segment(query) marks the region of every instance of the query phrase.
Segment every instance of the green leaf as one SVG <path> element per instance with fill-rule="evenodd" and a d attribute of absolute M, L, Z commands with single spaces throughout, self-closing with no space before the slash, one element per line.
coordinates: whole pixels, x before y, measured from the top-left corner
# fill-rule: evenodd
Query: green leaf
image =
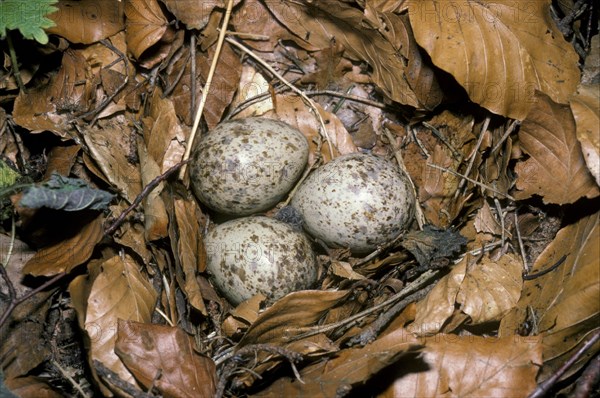
<path fill-rule="evenodd" d="M 21 176 L 17 171 L 13 170 L 4 160 L 0 159 L 0 190 L 8 187 L 14 185 Z"/>
<path fill-rule="evenodd" d="M 18 29 L 26 39 L 34 39 L 41 44 L 45 44 L 49 41 L 44 29 L 54 26 L 54 22 L 45 16 L 58 10 L 53 5 L 59 0 L 0 0 L 0 37 L 6 37 L 6 30 L 11 30 Z"/>
<path fill-rule="evenodd" d="M 32 208 L 48 207 L 49 208 L 67 211 L 75 211 L 87 209 L 98 210 L 105 209 L 113 198 L 114 195 L 98 189 L 90 188 L 86 182 L 80 179 L 64 177 L 58 174 L 52 174 L 50 180 L 40 185 L 29 188 L 24 194 L 20 202 L 20 206 Z"/>

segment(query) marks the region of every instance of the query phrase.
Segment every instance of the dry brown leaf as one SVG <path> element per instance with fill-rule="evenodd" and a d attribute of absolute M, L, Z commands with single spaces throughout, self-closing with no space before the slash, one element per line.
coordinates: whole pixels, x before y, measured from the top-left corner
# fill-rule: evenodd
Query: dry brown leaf
<path fill-rule="evenodd" d="M 154 387 L 166 398 L 178 398 L 211 397 L 215 395 L 217 385 L 216 366 L 211 359 L 196 353 L 194 339 L 178 328 L 162 325 L 146 324 L 132 321 L 118 320 L 117 337 L 115 345 L 115 352 L 140 383 L 148 389 Z"/>
<path fill-rule="evenodd" d="M 475 230 L 479 233 L 486 233 L 491 234 L 497 236 L 501 236 L 502 232 L 502 229 L 500 224 L 494 215 L 487 201 L 486 201 L 477 213 L 474 220 L 474 224 Z"/>
<path fill-rule="evenodd" d="M 326 398 L 346 395 L 353 387 L 364 383 L 384 368 L 396 362 L 409 352 L 414 352 L 419 346 L 418 340 L 404 329 L 398 329 L 361 348 L 351 348 L 339 351 L 335 357 L 306 367 L 300 373 L 302 383 L 295 379 L 287 377 L 281 377 L 268 387 L 254 396 L 259 397 L 295 397 L 304 396 L 314 398 L 322 397 Z"/>
<path fill-rule="evenodd" d="M 70 273 L 77 266 L 83 263 L 89 259 L 96 245 L 104 237 L 102 225 L 103 219 L 102 215 L 91 214 L 86 216 L 79 216 L 76 218 L 71 218 L 69 228 L 76 231 L 72 236 L 40 250 L 29 260 L 23 269 L 23 273 L 35 276 L 52 276 L 64 272 Z M 90 219 L 90 215 L 95 216 Z"/>
<path fill-rule="evenodd" d="M 442 278 L 434 287 L 423 300 L 419 301 L 416 306 L 416 316 L 414 322 L 407 327 L 408 331 L 419 336 L 428 335 L 439 332 L 448 318 L 454 313 L 456 298 L 465 277 L 469 256 L 466 256 L 461 262 L 453 267 L 450 273 Z"/>
<path fill-rule="evenodd" d="M 139 256 L 147 265 L 152 259 L 152 253 L 146 245 L 145 238 L 144 239 L 145 230 L 143 224 L 132 219 L 126 219 L 117 232 L 113 234 L 113 238 L 118 244 L 130 249 Z M 109 206 L 112 218 L 117 217 L 128 207 L 127 202 L 121 201 Z"/>
<path fill-rule="evenodd" d="M 409 1 L 408 6 L 410 19 L 418 44 L 426 50 L 435 65 L 453 75 L 459 84 L 464 87 L 472 101 L 495 113 L 520 120 L 525 118 L 534 104 L 534 90 L 540 90 L 558 103 L 567 103 L 578 83 L 580 74 L 577 54 L 552 21 L 549 10 L 549 1 L 517 2 L 507 0 L 490 2 L 473 1 L 455 2 L 429 0 L 425 1 Z"/>
<path fill-rule="evenodd" d="M 49 33 L 56 34 L 65 38 L 72 43 L 91 44 L 107 38 L 124 29 L 125 28 L 124 17 L 124 4 L 126 3 L 119 0 L 105 0 L 100 2 L 93 0 L 81 0 L 77 1 L 69 0 L 61 0 L 55 5 L 59 10 L 47 16 L 57 24 L 45 30 Z"/>
<path fill-rule="evenodd" d="M 111 185 L 119 190 L 122 195 L 129 203 L 133 202 L 137 195 L 141 192 L 142 186 L 140 171 L 137 165 L 132 164 L 129 160 L 132 154 L 135 154 L 135 146 L 131 146 L 130 130 L 125 119 L 118 117 L 114 117 L 107 120 L 101 120 L 92 127 L 86 130 L 84 134 L 84 139 L 95 162 Z"/>
<path fill-rule="evenodd" d="M 461 284 L 456 300 L 461 306 L 461 310 L 470 316 L 473 325 L 494 321 L 498 321 L 516 305 L 521 295 L 522 281 L 522 263 L 516 255 L 508 253 L 495 262 L 486 256 L 469 268 Z"/>
<path fill-rule="evenodd" d="M 92 93 L 93 77 L 86 73 L 86 67 L 87 63 L 80 50 L 67 49 L 63 55 L 60 71 L 46 85 L 30 90 L 20 92 L 15 101 L 13 113 L 13 119 L 19 125 L 27 129 L 32 133 L 38 133 L 46 130 L 54 133 L 63 138 L 67 136 L 71 128 L 69 122 L 73 113 L 84 112 L 88 110 Z"/>
<path fill-rule="evenodd" d="M 45 181 L 49 180 L 52 174 L 55 173 L 65 176 L 69 175 L 74 164 L 78 153 L 81 148 L 80 145 L 74 144 L 75 145 L 56 146 L 51 149 L 48 155 L 48 161 L 44 175 L 44 179 Z"/>
<path fill-rule="evenodd" d="M 279 300 L 260 315 L 240 341 L 237 347 L 242 347 L 249 344 L 271 344 L 280 345 L 287 342 L 294 336 L 300 333 L 298 329 L 303 327 L 312 326 L 332 308 L 342 302 L 349 295 L 350 291 L 328 291 L 307 290 L 291 293 Z"/>
<path fill-rule="evenodd" d="M 5 380 L 4 385 L 14 394 L 20 398 L 62 398 L 65 396 L 54 389 L 48 384 L 46 380 L 40 377 L 32 376 L 28 376 L 26 377 L 22 377 Z"/>
<path fill-rule="evenodd" d="M 596 213 L 560 230 L 554 239 L 540 255 L 533 266 L 532 273 L 543 271 L 557 262 L 562 256 L 566 256 L 565 262 L 555 270 L 525 283 L 521 297 L 516 308 L 502 320 L 500 332 L 504 335 L 510 335 L 517 332 L 526 333 L 528 324 L 537 324 L 537 330 L 531 330 L 532 333 L 542 333 L 544 340 L 544 366 L 542 373 L 544 378 L 564 363 L 587 335 L 598 329 L 600 306 L 598 300 L 600 290 L 600 213 Z M 568 375 L 576 371 L 600 349 L 598 343 L 573 367 L 569 370 Z M 533 312 L 535 319 L 529 317 Z"/>
<path fill-rule="evenodd" d="M 285 27 L 286 22 L 297 17 L 293 14 L 288 14 L 285 20 L 281 22 L 270 12 L 275 8 L 280 7 L 280 3 L 271 1 L 265 2 L 258 0 L 244 0 L 236 11 L 232 16 L 231 20 L 236 32 L 244 33 L 254 35 L 258 33 L 268 35 L 268 40 L 247 40 L 245 44 L 259 51 L 267 53 L 272 52 L 279 41 L 297 40 L 304 49 L 317 50 L 318 48 L 314 47 L 307 41 L 297 37 Z"/>
<path fill-rule="evenodd" d="M 568 106 L 556 104 L 543 94 L 538 93 L 538 101 L 522 124 L 519 133 L 520 146 L 531 158 L 516 164 L 516 171 L 518 175 L 516 185 L 518 190 L 515 194 L 516 199 L 525 199 L 537 194 L 543 197 L 544 203 L 566 204 L 575 202 L 582 197 L 593 198 L 600 194 L 598 186 L 587 168 L 580 145 L 576 135 L 574 118 Z"/>
<path fill-rule="evenodd" d="M 259 95 L 269 93 L 272 88 L 262 74 L 258 72 L 254 66 L 243 64 L 239 85 L 231 105 L 231 109 L 235 109 L 243 102 Z M 241 118 L 255 116 L 260 116 L 273 109 L 273 102 L 269 94 L 266 98 L 260 101 L 253 103 L 236 114 L 236 118 Z"/>
<path fill-rule="evenodd" d="M 349 61 L 342 58 L 344 52 L 344 48 L 341 44 L 332 42 L 330 46 L 324 49 L 315 52 L 311 54 L 315 61 L 314 71 L 311 71 L 300 79 L 301 84 L 314 84 L 317 90 L 331 88 L 332 84 L 341 89 L 340 84 L 344 84 L 343 78 L 345 73 L 352 70 L 352 65 Z"/>
<path fill-rule="evenodd" d="M 254 323 L 259 316 L 260 308 L 266 299 L 266 296 L 259 293 L 247 300 L 242 302 L 237 307 L 230 311 L 230 315 L 223 322 L 221 326 L 224 334 L 230 337 L 246 331 L 250 325 Z"/>
<path fill-rule="evenodd" d="M 379 397 L 386 398 L 433 397 L 479 397 L 510 398 L 527 397 L 536 386 L 536 378 L 541 362 L 542 345 L 539 337 L 525 337 L 489 338 L 477 336 L 460 336 L 444 334 L 440 334 L 423 340 L 424 347 L 422 357 L 425 363 L 421 365 L 400 361 L 395 367 L 396 381 Z M 395 376 L 391 371 L 387 375 Z"/>
<path fill-rule="evenodd" d="M 345 54 L 350 58 L 367 62 L 373 68 L 372 79 L 388 97 L 397 102 L 415 107 L 419 106 L 418 100 L 406 80 L 404 74 L 398 72 L 404 70 L 405 66 L 403 60 L 397 55 L 398 51 L 387 38 L 378 31 L 377 26 L 373 26 L 360 10 L 345 2 L 308 2 L 302 3 L 279 1 L 271 2 L 270 10 L 278 20 L 297 36 L 295 40 L 301 47 L 306 42 L 319 49 L 329 48 L 332 39 L 343 45 L 346 50 Z"/>
<path fill-rule="evenodd" d="M 119 319 L 136 321 L 146 323 L 150 322 L 156 301 L 156 294 L 152 286 L 145 276 L 139 271 L 140 265 L 132 258 L 126 255 L 122 257 L 115 256 L 105 260 L 92 261 L 88 266 L 89 274 L 76 277 L 69 285 L 69 289 L 74 307 L 77 312 L 79 324 L 83 331 L 89 347 L 88 354 L 88 359 L 91 365 L 93 360 L 98 360 L 110 369 L 118 374 L 120 378 L 136 385 L 134 378 L 114 352 L 114 348 L 117 335 L 117 323 Z M 96 380 L 101 383 L 92 365 L 92 371 Z M 108 394 L 107 388 L 103 385 L 103 393 Z"/>
<path fill-rule="evenodd" d="M 157 88 L 154 92 L 150 102 L 149 115 L 143 119 L 144 129 L 144 138 L 148 152 L 160 167 L 161 174 L 182 160 L 185 150 L 184 142 L 189 132 L 180 124 L 172 100 L 168 98 L 162 98 L 162 91 Z"/>
<path fill-rule="evenodd" d="M 226 6 L 227 1 L 219 0 L 204 0 L 200 2 L 193 1 L 171 0 L 163 0 L 162 2 L 166 5 L 167 9 L 175 16 L 178 21 L 182 22 L 190 29 L 202 30 L 208 22 L 211 13 L 215 8 L 224 9 Z M 241 0 L 235 0 L 232 7 L 235 7 L 239 4 Z"/>
<path fill-rule="evenodd" d="M 404 70 L 405 78 L 417 97 L 421 106 L 428 110 L 431 110 L 441 103 L 444 96 L 430 61 L 424 58 L 421 53 L 416 42 L 407 14 L 398 15 L 392 12 L 379 11 L 370 1 L 365 4 L 365 15 L 370 21 L 372 25 L 377 27 L 378 31 L 399 51 L 406 61 L 406 66 Z"/>
<path fill-rule="evenodd" d="M 29 373 L 33 369 L 44 363 L 51 354 L 51 349 L 45 336 L 46 321 L 51 303 L 50 296 L 55 293 L 52 289 L 38 294 L 27 300 L 16 308 L 7 320 L 0 328 L 0 358 L 2 358 L 2 372 L 6 379 L 6 384 Z M 0 260 L 5 266 L 6 273 L 13 285 L 18 298 L 31 291 L 31 287 L 24 284 L 22 271 L 25 264 L 35 253 L 23 242 L 17 239 L 13 241 L 10 236 L 0 234 Z M 10 293 L 4 280 L 0 287 L 0 294 L 7 298 Z M 4 299 L 0 301 L 0 315 L 8 308 L 8 300 Z M 11 257 L 7 256 L 12 248 Z"/>
<path fill-rule="evenodd" d="M 126 27 L 126 40 L 128 49 L 138 60 L 146 50 L 161 40 L 167 31 L 167 26 L 168 22 L 163 13 L 157 0 L 130 0 L 125 3 Z"/>
<path fill-rule="evenodd" d="M 185 283 L 181 287 L 185 293 L 190 305 L 200 311 L 202 314 L 207 315 L 207 312 L 202 295 L 201 289 L 196 276 L 199 272 L 203 272 L 206 267 L 206 253 L 203 240 L 201 233 L 199 210 L 195 202 L 188 200 L 174 199 L 174 205 L 175 217 L 177 225 L 177 236 L 171 236 L 171 240 L 176 242 L 178 258 L 185 276 Z"/>
<path fill-rule="evenodd" d="M 571 99 L 571 109 L 575 118 L 577 138 L 581 144 L 583 155 L 589 170 L 594 177 L 598 185 L 600 185 L 600 100 L 599 96 L 600 88 L 600 84 L 596 83 L 595 85 L 580 85 L 577 92 Z"/>
<path fill-rule="evenodd" d="M 460 183 L 460 177 L 436 168 L 426 166 L 422 170 L 422 174 L 420 178 L 422 182 L 418 187 L 419 202 L 422 203 L 424 214 L 429 223 L 439 227 L 445 228 L 450 226 L 459 213 L 468 197 L 467 195 L 461 195 L 457 197 L 455 195 Z M 431 164 L 451 170 L 455 170 L 460 166 L 460 161 L 452 157 L 450 151 L 444 146 L 440 145 L 436 145 L 430 158 L 428 159 Z"/>
<path fill-rule="evenodd" d="M 177 116 L 181 118 L 186 124 L 191 125 L 196 111 L 191 109 L 191 95 L 195 96 L 197 106 L 203 94 L 208 96 L 203 115 L 210 130 L 220 122 L 225 111 L 229 106 L 237 90 L 241 73 L 241 64 L 239 56 L 234 52 L 229 43 L 225 43 L 221 51 L 209 93 L 202 92 L 213 59 L 215 54 L 216 46 L 211 46 L 207 52 L 196 51 L 196 62 L 195 93 L 191 93 L 191 64 L 187 55 L 176 62 L 169 74 L 168 79 L 170 85 L 179 80 L 171 96 Z M 181 75 L 181 68 L 185 69 Z"/>
<path fill-rule="evenodd" d="M 163 180 L 151 191 L 144 198 L 142 202 L 144 211 L 145 240 L 149 242 L 164 238 L 168 235 L 167 229 L 169 220 L 164 203 L 160 195 L 166 186 Z M 149 156 L 142 139 L 138 137 L 138 152 L 140 164 L 140 172 L 143 186 L 146 186 L 161 174 L 160 168 L 154 159 Z"/>
<path fill-rule="evenodd" d="M 306 137 L 309 143 L 309 166 L 315 163 L 317 148 L 317 142 L 323 141 L 321 148 L 321 155 L 326 163 L 330 158 L 328 143 L 321 137 L 320 130 L 320 124 L 317 118 L 310 109 L 298 95 L 276 95 L 274 99 L 276 113 L 279 119 L 299 129 Z M 345 127 L 336 115 L 323 109 L 318 103 L 316 107 L 320 113 L 324 121 L 330 141 L 333 147 L 335 156 L 349 153 L 353 153 L 358 151 Z"/>

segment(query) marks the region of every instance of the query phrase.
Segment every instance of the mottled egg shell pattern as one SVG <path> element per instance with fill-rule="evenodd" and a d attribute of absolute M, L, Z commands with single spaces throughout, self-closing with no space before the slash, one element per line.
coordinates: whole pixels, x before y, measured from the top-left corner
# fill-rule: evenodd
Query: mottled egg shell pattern
<path fill-rule="evenodd" d="M 283 222 L 263 216 L 252 216 L 229 221 L 217 226 L 206 235 L 205 240 L 208 260 L 207 267 L 214 285 L 232 305 L 236 305 L 259 293 L 273 299 L 278 299 L 291 292 L 310 288 L 317 280 L 317 263 L 309 241 L 305 235 Z"/>
<path fill-rule="evenodd" d="M 356 153 L 341 156 L 318 168 L 302 183 L 292 200 L 292 206 L 299 210 L 303 217 L 305 230 L 314 237 L 321 240 L 331 247 L 349 248 L 356 253 L 363 253 L 376 249 L 378 245 L 385 243 L 399 236 L 413 217 L 415 200 L 408 178 L 395 164 L 374 155 Z"/>
<path fill-rule="evenodd" d="M 237 216 L 248 215 L 269 209 L 277 203 L 289 192 L 303 172 L 307 162 L 309 149 L 307 140 L 300 131 L 283 122 L 264 118 L 244 118 L 221 123 L 200 139 L 194 149 L 189 168 L 192 188 L 198 199 L 208 207 L 221 213 Z"/>

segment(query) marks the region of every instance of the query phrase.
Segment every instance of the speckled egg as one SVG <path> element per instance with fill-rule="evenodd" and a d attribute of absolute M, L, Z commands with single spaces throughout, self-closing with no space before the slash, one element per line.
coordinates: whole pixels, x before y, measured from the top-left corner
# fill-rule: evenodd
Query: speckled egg
<path fill-rule="evenodd" d="M 277 203 L 289 192 L 301 175 L 307 163 L 309 149 L 307 140 L 300 131 L 285 123 L 271 119 L 255 117 L 228 121 L 220 124 L 201 138 L 194 149 L 189 166 L 191 186 L 198 199 L 208 207 L 221 213 L 236 216 L 249 215 L 269 209 Z"/>
<path fill-rule="evenodd" d="M 317 264 L 310 242 L 303 232 L 297 231 L 284 222 L 261 216 L 252 216 L 229 221 L 217 226 L 206 234 L 205 243 L 208 258 L 207 267 L 214 285 L 231 304 L 236 305 L 259 293 L 276 300 L 291 292 L 310 288 L 317 280 Z"/>
<path fill-rule="evenodd" d="M 377 246 L 396 238 L 405 230 L 414 213 L 415 200 L 408 177 L 393 163 L 374 155 L 355 153 L 341 156 L 318 168 L 302 183 L 292 200 L 292 206 L 302 214 L 305 230 L 314 237 L 319 239 L 331 247 L 349 248 L 356 253 L 363 253 L 375 250 Z"/>

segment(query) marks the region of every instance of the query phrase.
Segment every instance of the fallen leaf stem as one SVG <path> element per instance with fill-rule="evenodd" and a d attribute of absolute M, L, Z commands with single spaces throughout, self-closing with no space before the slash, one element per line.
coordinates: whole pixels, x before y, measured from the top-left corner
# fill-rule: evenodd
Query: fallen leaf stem
<path fill-rule="evenodd" d="M 146 185 L 140 193 L 136 197 L 132 204 L 124 210 L 110 226 L 105 229 L 104 235 L 106 236 L 110 235 L 115 232 L 118 227 L 124 222 L 126 216 L 138 206 L 142 202 L 144 198 L 148 196 L 152 190 L 156 188 L 160 183 L 168 178 L 172 174 L 184 165 L 188 163 L 187 159 L 176 164 L 160 175 L 155 178 Z"/>

